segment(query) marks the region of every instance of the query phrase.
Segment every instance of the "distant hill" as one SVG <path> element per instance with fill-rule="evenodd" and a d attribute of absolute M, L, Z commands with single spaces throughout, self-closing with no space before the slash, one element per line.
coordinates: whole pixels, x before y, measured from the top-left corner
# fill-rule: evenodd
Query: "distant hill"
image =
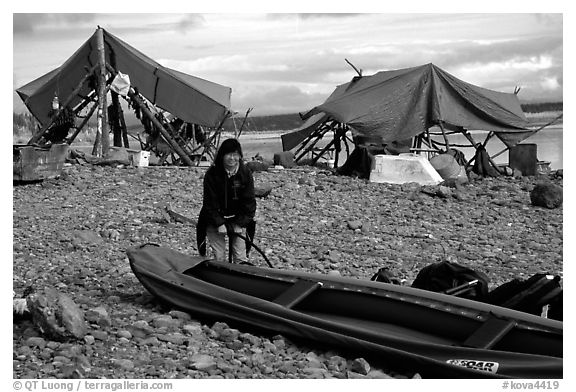
<path fill-rule="evenodd" d="M 554 112 L 563 112 L 563 102 L 549 102 L 545 103 L 524 103 L 520 105 L 524 113 L 531 113 Z"/>
<path fill-rule="evenodd" d="M 297 128 L 304 123 L 297 112 L 293 114 L 286 114 L 263 116 L 247 117 L 245 125 L 244 123 L 243 131 L 285 131 Z M 240 129 L 244 120 L 243 118 L 227 119 L 224 124 L 224 130 L 234 132 L 235 129 Z"/>

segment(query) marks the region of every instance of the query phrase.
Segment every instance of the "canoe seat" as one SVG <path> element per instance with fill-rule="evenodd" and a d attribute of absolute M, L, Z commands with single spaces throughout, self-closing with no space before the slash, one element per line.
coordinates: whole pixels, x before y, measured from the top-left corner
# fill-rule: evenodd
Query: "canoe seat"
<path fill-rule="evenodd" d="M 291 286 L 286 290 L 279 295 L 273 302 L 284 306 L 288 308 L 292 308 L 313 292 L 318 288 L 322 286 L 322 283 L 320 282 L 305 280 L 298 280 Z"/>
<path fill-rule="evenodd" d="M 492 316 L 487 320 L 473 333 L 466 340 L 463 344 L 463 346 L 470 347 L 488 349 L 492 348 L 497 343 L 516 325 L 516 321 L 499 318 Z"/>

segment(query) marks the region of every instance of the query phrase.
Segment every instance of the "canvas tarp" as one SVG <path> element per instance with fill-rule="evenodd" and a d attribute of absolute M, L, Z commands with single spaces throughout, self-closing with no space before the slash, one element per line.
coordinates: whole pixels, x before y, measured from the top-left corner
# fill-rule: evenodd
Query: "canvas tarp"
<path fill-rule="evenodd" d="M 292 132 L 281 135 L 281 138 L 284 151 L 288 151 L 300 144 L 304 140 L 321 124 L 326 120 L 328 116 L 324 113 L 319 113 L 310 117 L 298 128 Z"/>
<path fill-rule="evenodd" d="M 405 140 L 425 132 L 431 127 L 441 123 L 448 129 L 460 129 L 494 131 L 508 145 L 514 145 L 534 133 L 527 128 L 528 124 L 516 95 L 512 93 L 503 93 L 479 87 L 460 80 L 432 64 L 426 64 L 421 66 L 397 70 L 379 72 L 371 76 L 355 77 L 351 82 L 338 86 L 325 102 L 306 113 L 302 118 L 307 119 L 323 113 L 348 126 L 359 134 L 366 136 L 380 137 L 384 143 L 401 140 Z M 313 132 L 313 127 L 307 127 L 309 133 Z M 299 137 L 304 138 L 301 131 Z"/>
<path fill-rule="evenodd" d="M 163 66 L 108 32 L 103 30 L 106 61 L 118 71 L 129 76 L 131 85 L 153 104 L 162 109 L 187 122 L 209 127 L 217 127 L 230 112 L 231 88 L 224 86 L 174 70 Z M 16 90 L 34 117 L 43 125 L 48 124 L 52 100 L 55 94 L 63 101 L 72 93 L 86 74 L 97 62 L 96 31 L 71 57 L 58 68 L 21 87 Z M 85 83 L 79 94 L 86 96 L 94 87 Z M 72 108 L 82 101 L 82 97 L 75 97 L 71 104 Z"/>

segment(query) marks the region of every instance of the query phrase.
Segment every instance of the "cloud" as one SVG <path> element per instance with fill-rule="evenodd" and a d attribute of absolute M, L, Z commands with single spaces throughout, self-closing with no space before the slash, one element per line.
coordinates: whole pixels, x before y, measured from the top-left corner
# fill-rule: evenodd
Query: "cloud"
<path fill-rule="evenodd" d="M 270 13 L 266 15 L 266 18 L 270 20 L 291 19 L 295 19 L 303 21 L 316 21 L 319 19 L 336 19 L 356 17 L 364 14 L 360 13 Z"/>
<path fill-rule="evenodd" d="M 13 30 L 14 34 L 29 34 L 47 27 L 54 29 L 66 29 L 90 22 L 94 20 L 97 14 L 79 13 L 42 14 L 40 13 L 13 13 Z"/>
<path fill-rule="evenodd" d="M 306 111 L 323 102 L 326 97 L 322 94 L 312 93 L 308 93 L 295 86 L 284 86 L 263 90 L 258 86 L 247 84 L 242 84 L 238 89 L 233 92 L 232 103 L 234 110 L 243 113 L 250 107 L 254 108 L 253 115 L 279 114 L 286 114 Z"/>
<path fill-rule="evenodd" d="M 191 30 L 201 27 L 205 25 L 205 19 L 202 15 L 198 14 L 188 14 L 184 16 L 180 20 L 177 25 L 177 30 L 181 32 L 185 33 Z"/>

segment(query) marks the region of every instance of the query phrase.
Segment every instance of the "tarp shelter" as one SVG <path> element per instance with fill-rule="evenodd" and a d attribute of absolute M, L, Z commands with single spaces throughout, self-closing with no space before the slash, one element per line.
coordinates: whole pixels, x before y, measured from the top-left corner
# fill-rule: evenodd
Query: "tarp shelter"
<path fill-rule="evenodd" d="M 129 76 L 131 85 L 137 88 L 139 93 L 156 106 L 189 123 L 210 127 L 217 127 L 230 114 L 231 88 L 224 86 L 165 67 L 115 36 L 104 30 L 103 32 L 106 61 L 118 71 Z M 61 99 L 69 96 L 76 88 L 78 84 L 91 68 L 98 63 L 96 31 L 75 53 L 58 68 L 21 87 L 16 90 L 34 117 L 43 125 L 50 121 L 51 102 L 55 94 Z M 78 105 L 94 86 L 85 84 L 71 103 L 72 107 Z"/>
<path fill-rule="evenodd" d="M 476 86 L 460 80 L 433 64 L 427 64 L 417 67 L 379 72 L 370 76 L 355 76 L 352 81 L 338 86 L 323 104 L 315 107 L 301 117 L 307 121 L 297 130 L 282 137 L 284 150 L 292 149 L 307 138 L 325 118 L 331 118 L 347 126 L 356 134 L 368 137 L 378 137 L 384 143 L 406 140 L 425 133 L 432 127 L 437 126 L 453 131 L 479 130 L 490 131 L 500 138 L 508 147 L 514 146 L 535 132 L 529 128 L 516 94 L 499 92 Z"/>

